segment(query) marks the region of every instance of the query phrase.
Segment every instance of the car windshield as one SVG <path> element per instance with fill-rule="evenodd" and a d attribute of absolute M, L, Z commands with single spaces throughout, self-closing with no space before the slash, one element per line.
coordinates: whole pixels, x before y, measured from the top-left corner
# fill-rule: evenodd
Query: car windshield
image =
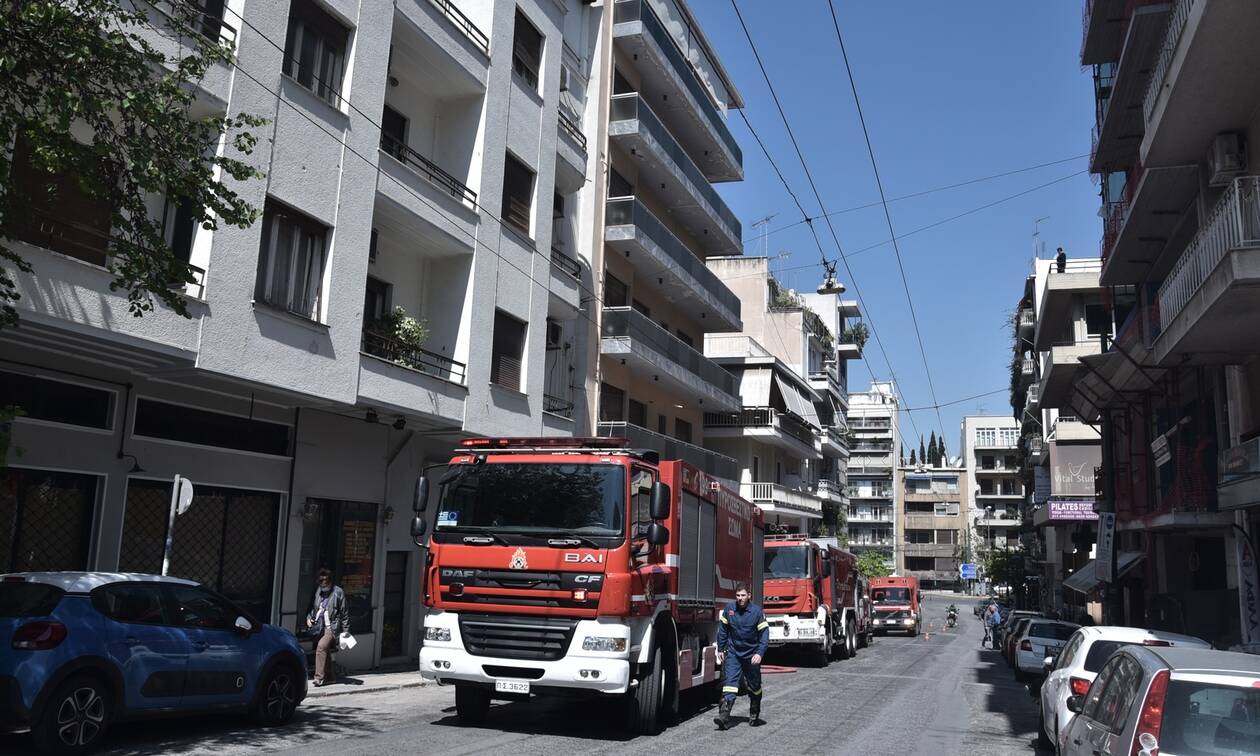
<path fill-rule="evenodd" d="M 875 604 L 900 604 L 909 603 L 910 599 L 910 589 L 902 587 L 889 587 L 885 588 L 878 588 L 872 592 L 872 599 Z"/>
<path fill-rule="evenodd" d="M 1097 673 L 1114 652 L 1123 647 L 1136 644 L 1127 641 L 1107 640 L 1098 640 L 1091 645 L 1085 659 L 1084 670 L 1090 672 Z"/>
<path fill-rule="evenodd" d="M 1030 628 L 1028 634 L 1029 636 L 1060 641 L 1064 641 L 1071 637 L 1077 628 L 1074 626 L 1049 623 L 1033 623 Z"/>
<path fill-rule="evenodd" d="M 764 578 L 803 578 L 809 576 L 807 546 L 783 546 L 766 548 L 764 554 Z"/>
<path fill-rule="evenodd" d="M 1159 740 L 1160 752 L 1197 756 L 1260 754 L 1260 687 L 1237 687 L 1221 683 L 1172 680 L 1168 688 Z"/>
<path fill-rule="evenodd" d="M 619 465 L 531 463 L 485 463 L 451 471 L 443 487 L 435 527 L 435 534 L 460 533 L 532 534 L 542 536 L 570 533 L 586 536 L 622 536 L 625 528 L 625 469 Z"/>
<path fill-rule="evenodd" d="M 64 592 L 59 588 L 45 584 L 25 582 L 7 582 L 0 582 L 0 618 L 13 618 L 46 616 L 55 608 Z"/>

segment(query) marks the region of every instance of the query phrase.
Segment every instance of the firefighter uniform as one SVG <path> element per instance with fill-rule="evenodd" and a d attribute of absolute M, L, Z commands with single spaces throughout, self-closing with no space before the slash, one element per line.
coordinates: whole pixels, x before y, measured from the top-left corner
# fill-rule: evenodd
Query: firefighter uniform
<path fill-rule="evenodd" d="M 754 722 L 759 722 L 760 706 L 762 694 L 761 667 L 750 662 L 754 655 L 765 656 L 768 648 L 768 623 L 761 607 L 750 603 L 745 609 L 740 609 L 735 601 L 721 611 L 717 641 L 718 650 L 725 653 L 724 668 L 722 713 L 720 725 L 724 727 L 726 719 L 739 691 L 742 677 L 750 697 L 750 713 Z"/>

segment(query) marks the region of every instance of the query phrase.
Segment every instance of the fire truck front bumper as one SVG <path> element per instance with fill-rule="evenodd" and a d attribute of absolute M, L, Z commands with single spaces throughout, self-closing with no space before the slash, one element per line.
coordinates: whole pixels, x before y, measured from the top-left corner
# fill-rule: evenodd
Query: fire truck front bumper
<path fill-rule="evenodd" d="M 826 624 L 820 624 L 815 616 L 801 617 L 793 615 L 769 615 L 766 619 L 769 624 L 768 633 L 770 646 L 775 647 L 789 645 L 803 645 L 818 646 L 825 645 L 826 639 Z"/>
<path fill-rule="evenodd" d="M 567 651 L 558 659 L 530 659 L 469 652 L 462 636 L 458 613 L 434 612 L 425 617 L 424 639 L 419 656 L 419 668 L 422 678 L 443 683 L 475 683 L 505 695 L 541 694 L 586 691 L 610 694 L 624 693 L 630 685 L 630 628 L 623 623 L 594 620 L 577 620 Z M 510 629 L 513 618 L 504 616 L 498 623 L 501 627 Z"/>

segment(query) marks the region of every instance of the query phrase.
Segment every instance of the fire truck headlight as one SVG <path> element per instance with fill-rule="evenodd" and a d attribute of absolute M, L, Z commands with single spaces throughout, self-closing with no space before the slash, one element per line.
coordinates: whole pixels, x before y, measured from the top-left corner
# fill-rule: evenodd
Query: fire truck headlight
<path fill-rule="evenodd" d="M 622 638 L 595 636 L 590 636 L 583 639 L 583 651 L 612 652 L 624 652 L 627 647 L 627 640 Z"/>
<path fill-rule="evenodd" d="M 424 637 L 426 641 L 451 642 L 451 634 L 449 628 L 431 627 L 426 627 Z"/>

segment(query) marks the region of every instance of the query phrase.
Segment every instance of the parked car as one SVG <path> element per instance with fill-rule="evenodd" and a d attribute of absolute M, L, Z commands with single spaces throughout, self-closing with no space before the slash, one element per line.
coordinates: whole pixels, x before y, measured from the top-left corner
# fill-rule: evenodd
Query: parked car
<path fill-rule="evenodd" d="M 994 629 L 994 648 L 1000 649 L 1004 648 L 1002 642 L 1006 637 L 1010 629 L 1013 628 L 1017 620 L 1024 617 L 1037 617 L 1042 616 L 1040 612 L 1025 610 L 1013 610 L 1002 607 L 1002 622 Z"/>
<path fill-rule="evenodd" d="M 1037 619 L 1029 619 L 1013 637 L 1015 679 L 1022 681 L 1043 676 L 1046 672 L 1044 660 L 1048 657 L 1057 655 L 1080 626 L 1074 623 L 1055 620 Z"/>
<path fill-rule="evenodd" d="M 259 725 L 286 724 L 306 694 L 306 658 L 294 635 L 280 628 L 260 623 L 226 599 L 192 581 L 147 575 L 76 572 L 0 574 L 0 702 L 0 728 L 30 731 L 39 750 L 74 754 L 95 748 L 113 723 L 161 715 L 233 710 L 250 713 Z"/>
<path fill-rule="evenodd" d="M 1040 689 L 1040 717 L 1039 746 L 1049 750 L 1058 739 L 1061 726 L 1065 726 L 1072 716 L 1067 707 L 1067 699 L 1074 695 L 1084 695 L 1104 664 L 1116 650 L 1128 645 L 1211 648 L 1210 643 L 1191 636 L 1136 628 L 1113 626 L 1080 627 L 1074 632 L 1061 651 L 1047 667 L 1047 675 Z"/>
<path fill-rule="evenodd" d="M 1018 617 L 1013 620 L 1012 624 L 1007 627 L 1003 634 L 1001 647 L 1004 659 L 1009 667 L 1014 668 L 1015 664 L 1015 644 L 1020 634 L 1034 618 L 1032 617 Z"/>
<path fill-rule="evenodd" d="M 1102 667 L 1085 695 L 1069 697 L 1067 707 L 1075 715 L 1059 735 L 1059 752 L 1065 756 L 1092 756 L 1099 753 L 1112 754 L 1162 753 L 1171 754 L 1260 754 L 1260 658 L 1255 655 L 1195 648 L 1127 645 L 1115 652 Z"/>

